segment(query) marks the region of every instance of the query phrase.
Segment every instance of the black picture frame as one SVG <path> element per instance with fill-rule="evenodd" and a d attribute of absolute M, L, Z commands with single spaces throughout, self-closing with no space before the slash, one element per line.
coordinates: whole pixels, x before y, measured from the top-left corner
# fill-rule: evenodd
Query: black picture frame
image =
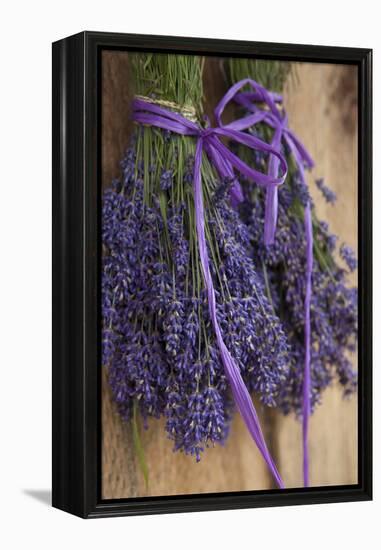
<path fill-rule="evenodd" d="M 84 32 L 53 43 L 53 111 L 52 115 L 53 131 L 53 381 L 53 506 L 84 518 L 226 509 L 367 500 L 372 499 L 372 50 L 367 49 L 285 44 L 92 32 Z M 359 187 L 358 228 L 359 258 L 359 336 L 358 485 L 165 497 L 150 497 L 101 501 L 100 406 L 101 402 L 99 353 L 100 349 L 99 279 L 100 253 L 99 219 L 100 207 L 100 53 L 105 49 L 201 54 L 219 56 L 236 56 L 325 63 L 355 64 L 358 68 L 359 126 L 358 154 L 359 160 L 358 183 Z"/>

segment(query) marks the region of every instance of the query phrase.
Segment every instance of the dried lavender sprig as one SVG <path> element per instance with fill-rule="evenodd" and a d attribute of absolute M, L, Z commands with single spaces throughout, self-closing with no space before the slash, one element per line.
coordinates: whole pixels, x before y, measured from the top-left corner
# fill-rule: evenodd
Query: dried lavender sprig
<path fill-rule="evenodd" d="M 337 199 L 337 197 L 335 193 L 326 185 L 324 179 L 320 178 L 315 181 L 316 185 L 321 192 L 327 203 L 335 203 Z"/>

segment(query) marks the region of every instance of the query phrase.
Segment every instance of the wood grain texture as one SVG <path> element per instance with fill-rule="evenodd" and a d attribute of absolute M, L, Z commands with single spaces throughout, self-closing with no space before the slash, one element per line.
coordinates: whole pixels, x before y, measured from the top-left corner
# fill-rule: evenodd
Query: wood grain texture
<path fill-rule="evenodd" d="M 108 186 L 113 179 L 120 176 L 119 164 L 127 147 L 132 129 L 132 124 L 130 119 L 131 109 L 131 101 L 133 97 L 133 88 L 130 76 L 130 69 L 128 56 L 125 52 L 111 51 L 104 50 L 102 54 L 102 155 L 102 186 Z"/>
<path fill-rule="evenodd" d="M 102 389 L 102 491 L 104 499 L 249 490 L 272 488 L 272 483 L 262 459 L 247 432 L 240 417 L 236 414 L 227 443 L 224 447 L 218 446 L 207 451 L 198 465 L 194 459 L 172 451 L 172 443 L 165 437 L 163 421 L 151 421 L 148 430 L 139 427 L 150 476 L 147 489 L 134 452 L 131 427 L 122 423 L 115 409 L 104 371 Z M 331 188 L 337 192 L 339 200 L 334 210 L 323 202 L 311 180 L 311 188 L 320 216 L 328 221 L 332 229 L 356 249 L 357 221 L 357 126 L 356 98 L 357 82 L 354 68 L 346 66 L 311 64 L 298 64 L 298 85 L 288 82 L 286 100 L 290 123 L 310 151 L 317 165 L 311 177 L 324 176 Z M 357 400 L 343 401 L 340 389 L 333 387 L 324 394 L 322 404 L 311 419 L 311 485 L 343 484 L 356 483 L 357 467 Z M 119 52 L 103 52 L 102 119 L 102 183 L 107 186 L 113 177 L 119 177 L 119 162 L 128 143 L 131 127 L 129 121 L 131 91 L 128 66 L 128 54 Z M 301 486 L 301 426 L 294 418 L 282 416 L 257 404 L 266 438 L 288 487 Z M 218 60 L 213 59 L 207 64 L 206 93 L 210 100 L 206 110 L 212 115 L 211 107 L 224 93 L 224 83 L 218 72 Z"/>

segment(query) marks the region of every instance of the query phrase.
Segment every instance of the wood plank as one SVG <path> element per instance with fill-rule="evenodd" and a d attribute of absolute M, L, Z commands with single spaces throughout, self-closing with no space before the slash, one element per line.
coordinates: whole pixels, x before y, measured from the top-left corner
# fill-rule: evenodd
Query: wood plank
<path fill-rule="evenodd" d="M 263 461 L 249 436 L 239 416 L 235 415 L 229 439 L 225 447 L 216 447 L 207 451 L 198 465 L 194 459 L 172 451 L 172 443 L 166 438 L 162 421 L 152 421 L 148 430 L 140 430 L 150 474 L 149 488 L 145 487 L 144 480 L 135 456 L 130 426 L 122 423 L 114 408 L 104 372 L 102 390 L 102 449 L 103 498 L 117 498 L 154 495 L 192 494 L 210 492 L 238 491 L 270 488 L 272 484 Z M 329 222 L 333 229 L 356 249 L 357 167 L 356 147 L 357 133 L 356 92 L 357 86 L 354 68 L 342 66 L 303 64 L 298 67 L 299 83 L 293 87 L 288 83 L 286 100 L 291 125 L 309 148 L 317 164 L 312 176 L 323 176 L 340 198 L 334 210 L 325 205 L 311 182 L 311 187 L 320 215 Z M 356 399 L 343 402 L 339 388 L 331 388 L 324 395 L 323 403 L 311 420 L 311 479 L 313 485 L 350 483 L 356 483 L 357 461 L 357 434 Z M 128 55 L 120 52 L 105 52 L 103 63 L 103 170 L 102 179 L 105 185 L 119 175 L 119 162 L 128 142 L 131 126 L 127 123 L 131 96 L 128 73 Z M 301 484 L 301 442 L 300 425 L 293 417 L 286 418 L 274 411 L 264 410 L 259 406 L 260 418 L 287 485 L 294 487 Z M 217 75 L 218 63 L 210 63 L 206 94 L 217 99 L 223 92 L 223 83 Z M 211 101 L 207 112 L 211 112 Z"/>

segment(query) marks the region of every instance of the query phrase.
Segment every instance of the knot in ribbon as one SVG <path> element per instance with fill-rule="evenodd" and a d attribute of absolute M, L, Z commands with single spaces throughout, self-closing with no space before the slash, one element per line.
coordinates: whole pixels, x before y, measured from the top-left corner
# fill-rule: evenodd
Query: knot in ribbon
<path fill-rule="evenodd" d="M 262 187 L 273 186 L 277 187 L 283 183 L 287 174 L 287 164 L 282 154 L 273 147 L 260 139 L 243 131 L 253 125 L 251 117 L 247 117 L 246 125 L 239 120 L 223 126 L 221 118 L 226 106 L 234 96 L 230 92 L 239 85 L 244 86 L 248 81 L 245 80 L 232 87 L 223 97 L 215 109 L 215 115 L 217 122 L 217 127 L 203 127 L 179 113 L 164 108 L 153 102 L 147 102 L 137 97 L 133 103 L 133 120 L 141 124 L 158 127 L 180 135 L 197 137 L 202 143 L 201 150 L 196 151 L 196 157 L 205 151 L 221 178 L 231 178 L 234 182 L 232 189 L 232 201 L 234 205 L 242 200 L 242 192 L 234 173 L 234 168 L 247 178 L 252 180 Z M 277 166 L 281 168 L 281 175 L 269 175 L 258 171 L 245 163 L 220 141 L 223 137 L 235 142 L 276 157 Z"/>
<path fill-rule="evenodd" d="M 140 124 L 157 127 L 183 136 L 194 136 L 197 140 L 195 154 L 193 187 L 197 238 L 201 265 L 207 293 L 210 316 L 225 373 L 229 382 L 236 405 L 249 431 L 277 484 L 280 488 L 284 488 L 284 484 L 267 447 L 253 402 L 242 378 L 238 365 L 225 345 L 217 317 L 216 296 L 209 264 L 208 252 L 205 234 L 205 217 L 201 176 L 202 155 L 204 151 L 221 178 L 230 178 L 234 183 L 231 192 L 232 203 L 238 203 L 243 199 L 241 188 L 235 176 L 234 169 L 260 186 L 266 188 L 272 187 L 276 188 L 284 182 L 287 174 L 287 164 L 284 157 L 277 149 L 245 131 L 253 124 L 253 115 L 224 125 L 221 118 L 226 106 L 244 85 L 249 83 L 255 88 L 259 85 L 248 79 L 237 83 L 225 94 L 215 109 L 216 127 L 203 127 L 176 112 L 165 109 L 155 103 L 136 98 L 133 103 L 133 120 Z M 247 165 L 222 142 L 220 138 L 225 138 L 253 149 L 266 153 L 276 158 L 277 165 L 281 170 L 281 174 L 265 174 Z"/>

